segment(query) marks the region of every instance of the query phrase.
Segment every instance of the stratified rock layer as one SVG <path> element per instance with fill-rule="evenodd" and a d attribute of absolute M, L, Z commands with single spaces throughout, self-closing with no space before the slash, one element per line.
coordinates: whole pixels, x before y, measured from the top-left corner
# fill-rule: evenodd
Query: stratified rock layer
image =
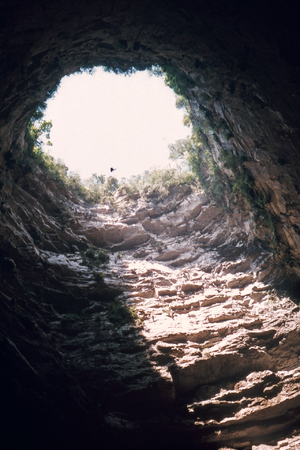
<path fill-rule="evenodd" d="M 1 443 L 4 448 L 167 448 L 237 448 L 257 450 L 298 448 L 299 444 L 298 355 L 298 309 L 285 293 L 272 292 L 276 286 L 285 287 L 280 270 L 262 243 L 275 237 L 282 266 L 289 266 L 290 273 L 299 276 L 300 249 L 299 180 L 299 15 L 292 3 L 266 0 L 243 2 L 214 0 L 208 1 L 70 0 L 14 0 L 0 2 L 0 233 L 0 261 Z M 115 68 L 145 67 L 154 64 L 175 65 L 183 73 L 194 122 L 203 126 L 212 121 L 214 132 L 207 135 L 209 149 L 222 174 L 233 181 L 233 174 L 220 158 L 220 150 L 241 159 L 254 188 L 273 226 L 257 226 L 245 201 L 227 202 L 231 215 L 199 193 L 182 190 L 161 202 L 138 198 L 132 210 L 122 216 L 113 207 L 98 206 L 92 209 L 40 174 L 31 174 L 26 158 L 25 125 L 39 104 L 52 93 L 62 76 L 99 64 Z M 114 253 L 106 270 L 86 260 L 83 253 L 89 245 L 102 246 Z M 122 325 L 122 320 L 135 313 L 135 324 Z M 126 317 L 124 303 L 134 308 Z"/>
<path fill-rule="evenodd" d="M 263 449 L 262 444 L 276 449 L 297 441 L 300 375 L 299 370 L 299 308 L 284 290 L 287 286 L 274 262 L 272 254 L 262 248 L 242 215 L 225 213 L 223 209 L 211 203 L 203 193 L 180 187 L 163 200 L 138 197 L 134 202 L 119 196 L 115 206 L 96 205 L 93 209 L 66 197 L 67 192 L 57 186 L 56 199 L 41 206 L 42 189 L 33 197 L 19 186 L 11 197 L 7 194 L 7 203 L 0 224 L 6 228 L 11 250 L 0 264 L 6 279 L 2 284 L 2 349 L 6 365 L 2 375 L 8 387 L 7 403 L 18 385 L 18 394 L 29 410 L 24 438 L 27 443 L 32 441 L 30 421 L 41 422 L 37 440 L 41 444 L 47 432 L 47 422 L 52 424 L 54 441 L 60 440 L 62 448 L 72 442 L 73 448 L 97 448 L 100 442 L 119 448 L 200 448 L 224 448 Z M 83 249 L 100 244 L 108 250 L 110 260 L 107 266 L 99 266 L 85 256 Z M 30 215 L 22 198 L 31 198 L 38 213 L 17 232 L 21 217 Z M 50 249 L 49 225 L 57 234 Z M 56 223 L 62 213 L 66 224 L 62 231 Z M 5 424 L 18 401 L 13 396 Z M 13 204 L 19 204 L 18 215 L 9 213 Z M 126 308 L 134 319 L 122 320 Z M 31 176 L 32 187 L 40 178 Z M 32 249 L 27 257 L 23 249 Z"/>

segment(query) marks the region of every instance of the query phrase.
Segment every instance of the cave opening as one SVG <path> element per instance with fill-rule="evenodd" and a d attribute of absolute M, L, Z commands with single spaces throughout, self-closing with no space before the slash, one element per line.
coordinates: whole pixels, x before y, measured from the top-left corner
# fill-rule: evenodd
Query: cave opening
<path fill-rule="evenodd" d="M 20 442 L 35 447 L 108 448 L 222 448 L 262 449 L 265 444 L 275 447 L 298 445 L 299 375 L 299 309 L 284 292 L 273 289 L 285 272 L 299 276 L 299 70 L 297 61 L 295 20 L 289 21 L 290 32 L 285 28 L 288 8 L 280 18 L 280 2 L 255 2 L 244 9 L 239 2 L 139 2 L 131 1 L 25 2 L 22 8 L 12 0 L 9 5 L 2 1 L 1 62 L 2 73 L 0 122 L 1 152 L 1 256 L 0 260 L 1 322 L 1 427 L 7 448 L 18 448 Z M 21 163 L 26 123 L 39 104 L 46 99 L 63 75 L 100 64 L 123 68 L 153 64 L 179 69 L 180 89 L 187 89 L 198 142 L 189 152 L 196 165 L 201 152 L 207 194 L 180 186 L 160 200 L 158 194 L 132 198 L 129 212 L 124 202 L 119 209 L 88 207 L 66 189 L 40 172 L 25 171 Z M 9 434 L 13 424 L 19 435 Z"/>
<path fill-rule="evenodd" d="M 47 102 L 47 107 L 44 113 L 44 119 L 53 121 L 50 138 L 52 146 L 46 148 L 56 159 L 61 157 L 71 172 L 78 172 L 83 180 L 90 178 L 93 174 L 105 176 L 114 175 L 119 181 L 123 178 L 129 178 L 133 175 L 142 175 L 146 169 L 176 166 L 169 158 L 168 145 L 188 136 L 189 131 L 183 124 L 184 111 L 175 107 L 176 98 L 171 89 L 166 86 L 162 77 L 152 76 L 150 71 L 140 71 L 127 75 L 113 73 L 98 67 L 86 72 L 78 73 L 63 79 L 54 97 Z M 118 166 L 112 175 L 109 169 L 113 166 Z"/>

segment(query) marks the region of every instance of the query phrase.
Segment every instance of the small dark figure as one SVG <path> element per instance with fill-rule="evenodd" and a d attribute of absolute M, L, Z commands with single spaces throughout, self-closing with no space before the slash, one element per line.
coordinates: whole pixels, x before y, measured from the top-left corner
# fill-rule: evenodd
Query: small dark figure
<path fill-rule="evenodd" d="M 110 170 L 112 172 L 116 170 L 117 169 L 115 169 L 111 167 Z"/>

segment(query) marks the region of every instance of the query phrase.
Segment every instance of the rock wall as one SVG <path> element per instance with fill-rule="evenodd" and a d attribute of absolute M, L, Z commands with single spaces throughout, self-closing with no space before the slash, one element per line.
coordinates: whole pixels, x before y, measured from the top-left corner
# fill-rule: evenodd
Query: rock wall
<path fill-rule="evenodd" d="M 88 448 L 108 447 L 133 449 L 141 448 L 224 448 L 263 449 L 266 443 L 277 449 L 279 445 L 291 445 L 297 442 L 299 395 L 298 341 L 299 337 L 299 309 L 293 300 L 292 285 L 284 280 L 270 252 L 263 249 L 246 214 L 228 213 L 215 205 L 201 192 L 182 186 L 163 199 L 154 196 L 131 199 L 119 195 L 113 205 L 88 206 L 72 197 L 70 193 L 37 175 L 28 175 L 10 192 L 6 189 L 6 203 L 2 205 L 1 226 L 6 245 L 1 261 L 1 338 L 3 401 L 3 439 L 17 449 L 21 440 L 33 447 Z M 102 266 L 86 248 L 106 247 L 111 259 Z M 12 436 L 7 432 L 13 421 L 21 431 Z"/>
<path fill-rule="evenodd" d="M 255 450 L 297 448 L 299 439 L 298 308 L 291 298 L 297 301 L 298 283 L 287 282 L 270 252 L 258 238 L 267 239 L 267 231 L 256 227 L 249 207 L 243 202 L 232 205 L 230 214 L 200 193 L 181 188 L 164 200 L 139 198 L 129 205 L 120 197 L 115 206 L 89 207 L 40 173 L 25 175 L 22 166 L 25 126 L 36 107 L 52 93 L 60 78 L 81 68 L 102 64 L 123 69 L 133 66 L 140 68 L 153 64 L 172 64 L 179 67 L 188 82 L 188 96 L 200 123 L 204 113 L 217 124 L 222 118 L 230 135 L 226 140 L 220 128 L 215 131 L 216 146 L 210 145 L 216 163 L 222 166 L 218 152 L 221 147 L 237 156 L 247 156 L 244 166 L 255 182 L 255 190 L 269 200 L 264 208 L 272 214 L 280 250 L 284 252 L 294 274 L 299 275 L 299 44 L 297 12 L 289 2 L 254 1 L 245 6 L 236 1 L 160 2 L 76 0 L 22 1 L 0 2 L 0 100 L 1 193 L 0 208 L 1 250 L 0 265 L 1 435 L 5 448 L 19 449 L 21 444 L 33 448 L 175 448 L 238 448 Z M 111 255 L 108 267 L 100 267 L 83 253 L 92 245 L 106 248 Z"/>

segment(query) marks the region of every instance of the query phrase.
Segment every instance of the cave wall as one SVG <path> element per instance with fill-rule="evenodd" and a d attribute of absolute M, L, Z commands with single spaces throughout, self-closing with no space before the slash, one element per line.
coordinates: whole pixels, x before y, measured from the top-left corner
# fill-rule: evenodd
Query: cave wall
<path fill-rule="evenodd" d="M 58 253 L 72 251 L 72 245 L 84 247 L 80 226 L 63 230 L 61 226 L 64 222 L 63 213 L 68 194 L 46 183 L 46 188 L 35 176 L 21 177 L 7 166 L 7 155 L 12 155 L 18 162 L 22 157 L 26 123 L 38 105 L 49 96 L 62 77 L 84 67 L 103 64 L 126 69 L 131 66 L 142 68 L 150 64 L 170 63 L 178 66 L 191 81 L 189 95 L 195 105 L 203 105 L 202 94 L 218 94 L 217 99 L 205 105 L 215 117 L 224 118 L 233 137 L 221 143 L 233 154 L 248 155 L 247 168 L 254 177 L 256 189 L 270 198 L 267 208 L 276 219 L 276 229 L 281 242 L 293 258 L 293 271 L 298 274 L 300 232 L 299 199 L 299 44 L 297 12 L 289 2 L 254 1 L 246 5 L 236 1 L 98 1 L 92 0 L 0 1 L 0 137 L 1 155 L 0 178 L 5 184 L 6 205 L 1 203 L 2 254 L 16 261 L 19 272 L 12 274 L 7 260 L 1 262 L 2 330 L 12 338 L 10 342 L 1 335 L 2 370 L 1 379 L 4 389 L 1 397 L 5 418 L 1 424 L 8 428 L 14 421 L 20 425 L 27 413 L 30 417 L 18 431 L 34 437 L 36 424 L 40 425 L 38 447 L 56 426 L 52 444 L 61 432 L 69 412 L 73 412 L 72 420 L 67 423 L 66 442 L 61 443 L 65 449 L 70 436 L 76 441 L 74 430 L 83 416 L 88 421 L 93 411 L 80 386 L 81 372 L 75 378 L 64 371 L 60 355 L 43 321 L 50 312 L 46 307 L 39 308 L 33 294 L 25 291 L 25 280 L 38 281 L 47 271 L 47 287 L 64 280 L 65 272 L 58 281 L 47 265 L 43 266 L 34 243 L 35 233 L 30 228 L 30 223 L 38 223 L 44 235 L 44 250 Z M 102 415 L 97 411 L 96 426 L 102 423 Z M 59 419 L 57 425 L 52 421 L 55 416 Z M 35 320 L 29 315 L 35 310 Z M 28 362 L 33 361 L 37 371 Z"/>

